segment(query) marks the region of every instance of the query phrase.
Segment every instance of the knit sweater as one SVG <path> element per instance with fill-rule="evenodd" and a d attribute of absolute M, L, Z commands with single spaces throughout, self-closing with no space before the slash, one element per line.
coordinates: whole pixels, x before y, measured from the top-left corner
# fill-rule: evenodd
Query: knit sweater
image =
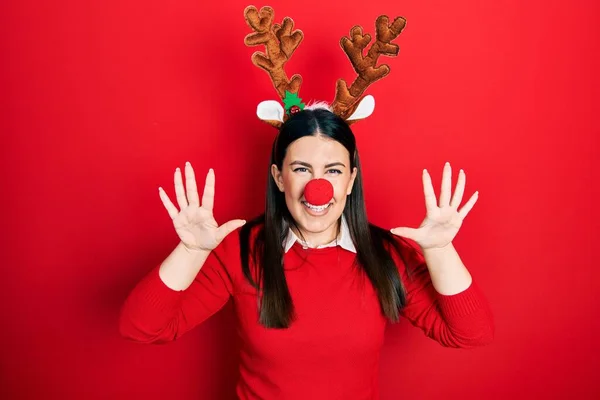
<path fill-rule="evenodd" d="M 211 253 L 190 287 L 182 291 L 171 290 L 160 278 L 158 265 L 136 285 L 123 305 L 120 321 L 120 331 L 123 336 L 136 342 L 157 343 L 173 341 L 217 312 L 232 298 L 234 305 L 241 344 L 239 375 L 236 390 L 239 399 L 326 400 L 340 399 L 349 400 L 378 399 L 378 367 L 387 319 L 382 313 L 375 290 L 359 268 L 354 265 L 356 254 L 339 246 L 316 249 L 304 248 L 296 241 L 284 256 L 285 276 L 293 302 L 296 318 L 287 329 L 271 329 L 263 327 L 258 321 L 257 292 L 242 274 L 238 232 L 233 232 Z M 423 256 L 414 248 L 399 240 L 403 248 L 405 261 L 416 270 L 410 277 L 401 259 L 391 252 L 407 295 L 407 302 L 400 314 L 442 346 L 467 348 L 487 344 L 493 337 L 493 320 L 486 300 L 474 281 L 464 292 L 453 295 L 442 295 L 434 290 Z"/>

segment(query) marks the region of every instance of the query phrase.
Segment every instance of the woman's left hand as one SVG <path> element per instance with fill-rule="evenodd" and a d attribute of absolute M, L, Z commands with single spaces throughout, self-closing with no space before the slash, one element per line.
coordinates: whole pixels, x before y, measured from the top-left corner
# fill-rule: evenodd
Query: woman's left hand
<path fill-rule="evenodd" d="M 451 177 L 452 173 L 450 164 L 446 163 L 443 170 L 441 190 L 438 206 L 431 179 L 427 169 L 423 170 L 423 183 L 427 215 L 419 228 L 398 227 L 391 230 L 392 234 L 414 240 L 422 249 L 437 248 L 442 248 L 451 243 L 460 229 L 463 221 L 474 205 L 478 198 L 477 190 L 459 211 L 458 208 L 463 198 L 466 178 L 464 171 L 460 170 L 455 192 L 451 199 Z"/>

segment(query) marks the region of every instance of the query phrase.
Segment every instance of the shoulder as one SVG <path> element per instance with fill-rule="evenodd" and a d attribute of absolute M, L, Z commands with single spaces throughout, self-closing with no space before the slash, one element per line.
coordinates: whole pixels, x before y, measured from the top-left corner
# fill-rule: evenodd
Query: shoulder
<path fill-rule="evenodd" d="M 256 239 L 261 229 L 261 224 L 257 224 L 256 220 L 249 221 L 243 226 L 229 233 L 210 254 L 205 264 L 213 268 L 218 268 L 226 272 L 236 288 L 242 282 L 244 273 L 243 265 L 248 263 L 252 252 L 255 247 Z M 201 269 L 208 268 L 206 266 Z"/>
<path fill-rule="evenodd" d="M 264 224 L 258 217 L 248 222 L 243 226 L 238 228 L 225 237 L 223 240 L 215 250 L 220 253 L 232 253 L 230 252 L 239 253 L 240 248 L 244 248 L 247 243 L 253 243 L 261 233 Z"/>
<path fill-rule="evenodd" d="M 372 240 L 375 246 L 383 246 L 388 252 L 392 253 L 396 252 L 403 253 L 410 252 L 416 250 L 416 248 L 412 243 L 405 239 L 401 237 L 397 236 L 393 234 L 388 230 L 371 223 L 369 223 L 369 227 Z"/>
<path fill-rule="evenodd" d="M 418 245 L 411 241 L 393 234 L 388 230 L 371 223 L 369 225 L 372 239 L 375 246 L 382 246 L 386 250 L 401 272 L 405 272 L 416 269 L 424 265 L 424 258 Z"/>
<path fill-rule="evenodd" d="M 241 248 L 245 248 L 247 250 L 253 250 L 253 246 L 264 234 L 264 215 L 261 215 L 249 221 L 243 226 L 238 230 L 238 235 L 237 235 Z"/>

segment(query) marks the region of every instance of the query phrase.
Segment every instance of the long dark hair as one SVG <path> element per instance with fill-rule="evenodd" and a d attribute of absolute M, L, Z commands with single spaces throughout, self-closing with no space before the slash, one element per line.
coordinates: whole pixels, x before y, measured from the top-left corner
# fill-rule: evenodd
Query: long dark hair
<path fill-rule="evenodd" d="M 275 164 L 281 172 L 288 145 L 301 137 L 321 135 L 337 141 L 349 151 L 351 172 L 356 166 L 358 170 L 351 193 L 347 198 L 343 214 L 346 219 L 357 252 L 356 263 L 364 272 L 377 292 L 382 313 L 393 322 L 398 321 L 400 309 L 405 305 L 406 296 L 397 268 L 388 250 L 396 251 L 403 261 L 400 245 L 390 232 L 368 222 L 364 200 L 360 162 L 354 134 L 347 123 L 343 119 L 326 109 L 305 110 L 292 115 L 282 126 L 273 144 L 268 176 L 265 213 L 245 225 L 240 232 L 240 252 L 243 272 L 246 278 L 259 292 L 259 321 L 263 326 L 271 328 L 287 328 L 295 317 L 293 302 L 286 281 L 283 265 L 284 250 L 283 245 L 290 226 L 297 226 L 286 205 L 285 196 L 278 188 L 270 172 L 271 165 Z M 256 268 L 255 275 L 250 270 L 250 256 Z M 255 226 L 258 230 L 255 236 L 250 234 Z M 256 239 L 250 244 L 251 237 Z"/>

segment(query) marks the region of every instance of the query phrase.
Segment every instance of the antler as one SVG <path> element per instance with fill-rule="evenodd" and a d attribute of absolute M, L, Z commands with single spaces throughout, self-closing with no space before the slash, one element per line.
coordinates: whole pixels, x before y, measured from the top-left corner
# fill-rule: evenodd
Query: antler
<path fill-rule="evenodd" d="M 383 14 L 376 19 L 376 40 L 368 50 L 366 57 L 363 56 L 363 51 L 372 39 L 369 34 L 363 35 L 363 28 L 355 25 L 350 31 L 350 38 L 343 36 L 340 45 L 349 58 L 358 76 L 350 86 L 342 79 L 337 80 L 335 97 L 332 106 L 334 113 L 345 119 L 352 115 L 359 103 L 360 97 L 368 86 L 387 75 L 390 71 L 389 65 L 384 64 L 376 66 L 379 55 L 396 56 L 399 51 L 398 45 L 390 43 L 401 33 L 407 21 L 401 17 L 397 17 L 389 26 L 389 18 Z"/>
<path fill-rule="evenodd" d="M 265 53 L 255 52 L 252 56 L 252 62 L 257 66 L 267 71 L 281 99 L 285 98 L 285 92 L 298 93 L 302 82 L 302 77 L 295 73 L 289 81 L 284 70 L 284 65 L 290 58 L 303 39 L 303 32 L 299 30 L 293 30 L 294 24 L 293 20 L 288 17 L 283 18 L 282 25 L 276 24 L 272 25 L 274 14 L 273 8 L 267 6 L 263 7 L 259 11 L 253 6 L 248 6 L 244 11 L 246 22 L 255 32 L 247 35 L 244 40 L 246 45 L 250 46 L 265 45 Z"/>

